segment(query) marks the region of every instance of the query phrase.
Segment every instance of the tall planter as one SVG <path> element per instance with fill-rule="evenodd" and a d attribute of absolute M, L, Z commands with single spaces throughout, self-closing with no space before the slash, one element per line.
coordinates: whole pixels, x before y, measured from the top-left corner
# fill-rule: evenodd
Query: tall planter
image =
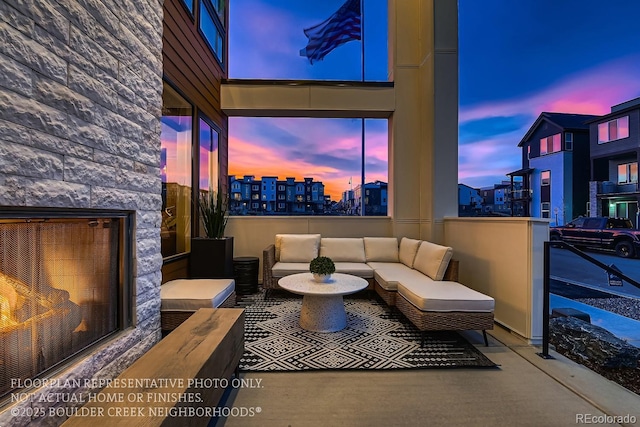
<path fill-rule="evenodd" d="M 227 200 L 223 193 L 210 190 L 201 192 L 198 201 L 198 210 L 203 229 L 206 237 L 195 237 L 191 239 L 190 274 L 191 278 L 234 278 L 233 263 L 233 237 L 225 237 L 224 232 L 228 219 Z"/>
<path fill-rule="evenodd" d="M 223 237 L 221 238 L 193 238 L 191 241 L 190 268 L 190 278 L 234 278 L 234 272 L 233 265 L 234 237 Z"/>

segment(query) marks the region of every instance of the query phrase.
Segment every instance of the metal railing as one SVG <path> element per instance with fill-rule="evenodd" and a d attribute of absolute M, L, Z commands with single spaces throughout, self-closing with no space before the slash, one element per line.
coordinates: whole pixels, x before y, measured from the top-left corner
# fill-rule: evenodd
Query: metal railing
<path fill-rule="evenodd" d="M 543 296 L 543 313 L 542 350 L 538 355 L 546 359 L 552 359 L 553 357 L 549 355 L 549 341 L 550 301 L 550 286 L 551 282 L 550 265 L 550 247 L 557 248 L 566 249 L 607 272 L 607 274 L 615 276 L 635 287 L 640 289 L 640 283 L 626 275 L 619 270 L 612 267 L 588 255 L 582 251 L 565 242 L 559 241 L 548 241 L 544 243 L 544 263 Z"/>

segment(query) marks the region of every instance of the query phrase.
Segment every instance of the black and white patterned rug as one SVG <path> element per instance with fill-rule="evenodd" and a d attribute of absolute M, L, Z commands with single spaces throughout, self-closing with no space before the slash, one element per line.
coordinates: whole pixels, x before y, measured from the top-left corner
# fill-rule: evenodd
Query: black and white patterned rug
<path fill-rule="evenodd" d="M 245 372 L 266 371 L 277 371 L 387 369 L 475 367 L 495 367 L 495 364 L 457 333 L 448 331 L 427 333 L 424 346 L 420 347 L 421 333 L 397 309 L 391 308 L 379 300 L 355 298 L 344 298 L 347 315 L 347 327 L 342 331 L 330 333 L 320 333 L 303 330 L 298 323 L 302 299 L 293 296 L 265 299 L 255 298 L 242 304 L 245 309 L 245 351 L 240 361 L 240 370 Z"/>

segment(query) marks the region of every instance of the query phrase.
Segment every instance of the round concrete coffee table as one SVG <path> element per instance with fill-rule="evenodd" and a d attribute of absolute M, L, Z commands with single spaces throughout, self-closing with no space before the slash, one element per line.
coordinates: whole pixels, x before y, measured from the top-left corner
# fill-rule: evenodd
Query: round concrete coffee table
<path fill-rule="evenodd" d="M 299 324 L 305 330 L 317 332 L 335 332 L 346 328 L 346 314 L 342 295 L 349 295 L 364 289 L 368 286 L 367 280 L 353 275 L 338 273 L 333 273 L 329 282 L 321 283 L 315 281 L 311 273 L 301 273 L 282 277 L 278 282 L 279 286 L 295 294 L 303 295 L 303 299 Z"/>

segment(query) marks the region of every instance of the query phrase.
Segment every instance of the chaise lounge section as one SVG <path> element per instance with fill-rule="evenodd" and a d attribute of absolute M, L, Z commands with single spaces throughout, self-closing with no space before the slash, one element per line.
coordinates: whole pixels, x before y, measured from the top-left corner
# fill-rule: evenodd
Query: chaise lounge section
<path fill-rule="evenodd" d="M 387 304 L 394 305 L 421 331 L 440 330 L 482 330 L 487 345 L 486 329 L 493 329 L 495 300 L 490 297 L 458 283 L 459 262 L 452 259 L 454 249 L 429 242 L 404 237 L 399 241 L 394 237 L 336 238 L 323 238 L 318 234 L 277 234 L 274 243 L 263 250 L 263 286 L 266 291 L 278 289 L 278 279 L 290 274 L 308 272 L 310 260 L 318 256 L 328 256 L 334 260 L 337 272 L 352 274 L 369 280 L 370 284 Z"/>

